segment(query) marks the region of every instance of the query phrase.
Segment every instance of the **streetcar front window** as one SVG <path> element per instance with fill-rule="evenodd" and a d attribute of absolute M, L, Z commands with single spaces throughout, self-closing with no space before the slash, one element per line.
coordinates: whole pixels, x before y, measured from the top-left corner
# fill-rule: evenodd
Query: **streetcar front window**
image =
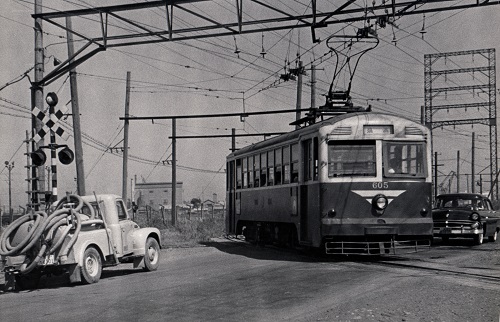
<path fill-rule="evenodd" d="M 426 173 L 425 164 L 425 146 L 423 142 L 384 142 L 384 176 L 389 177 L 425 177 Z"/>
<path fill-rule="evenodd" d="M 352 142 L 334 141 L 330 141 L 328 148 L 328 173 L 329 177 L 349 176 L 376 176 L 376 148 L 375 141 Z"/>

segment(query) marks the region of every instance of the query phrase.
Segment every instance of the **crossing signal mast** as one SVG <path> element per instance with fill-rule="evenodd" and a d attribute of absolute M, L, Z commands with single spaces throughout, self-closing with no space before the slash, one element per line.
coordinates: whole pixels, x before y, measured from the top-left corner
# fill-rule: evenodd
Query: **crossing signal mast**
<path fill-rule="evenodd" d="M 60 119 L 64 114 L 63 110 L 59 109 L 55 110 L 58 103 L 58 96 L 53 92 L 49 92 L 46 97 L 46 103 L 49 105 L 48 114 L 36 109 L 33 111 L 33 115 L 42 122 L 42 128 L 35 134 L 34 139 L 35 143 L 43 139 L 46 134 L 50 134 L 50 144 L 46 145 L 41 145 L 34 151 L 29 154 L 33 165 L 39 167 L 44 165 L 48 159 L 44 149 L 50 150 L 51 161 L 50 172 L 52 176 L 52 192 L 37 190 L 32 191 L 33 194 L 45 193 L 45 200 L 50 202 L 56 200 L 58 195 L 57 190 L 57 156 L 61 164 L 67 165 L 73 162 L 74 158 L 74 152 L 65 144 L 61 145 L 56 143 L 55 135 L 57 134 L 63 138 L 67 138 L 63 129 L 57 125 Z M 30 198 L 33 200 L 38 200 L 38 198 Z M 59 151 L 56 158 L 56 151 L 59 150 Z"/>

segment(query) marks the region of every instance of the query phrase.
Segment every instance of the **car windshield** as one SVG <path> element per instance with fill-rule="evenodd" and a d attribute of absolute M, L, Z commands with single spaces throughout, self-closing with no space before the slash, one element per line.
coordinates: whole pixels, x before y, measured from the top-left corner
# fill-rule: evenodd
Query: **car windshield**
<path fill-rule="evenodd" d="M 459 208 L 470 209 L 474 206 L 479 209 L 485 209 L 486 205 L 482 200 L 469 197 L 461 196 L 448 196 L 446 197 L 439 197 L 436 199 L 435 208 Z"/>

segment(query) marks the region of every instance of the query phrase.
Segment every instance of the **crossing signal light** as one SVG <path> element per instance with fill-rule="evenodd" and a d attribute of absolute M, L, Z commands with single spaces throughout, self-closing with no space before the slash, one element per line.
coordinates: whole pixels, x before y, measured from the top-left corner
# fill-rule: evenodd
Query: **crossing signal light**
<path fill-rule="evenodd" d="M 30 154 L 30 156 L 34 165 L 38 166 L 42 166 L 46 161 L 46 156 L 45 152 L 41 149 L 39 149 L 34 152 Z"/>
<path fill-rule="evenodd" d="M 49 92 L 46 97 L 46 101 L 47 103 L 50 107 L 54 107 L 58 102 L 58 98 L 57 94 L 53 92 Z"/>
<path fill-rule="evenodd" d="M 74 152 L 70 149 L 67 147 L 65 147 L 65 148 L 58 152 L 58 156 L 59 160 L 62 164 L 67 165 L 71 163 L 74 159 Z"/>

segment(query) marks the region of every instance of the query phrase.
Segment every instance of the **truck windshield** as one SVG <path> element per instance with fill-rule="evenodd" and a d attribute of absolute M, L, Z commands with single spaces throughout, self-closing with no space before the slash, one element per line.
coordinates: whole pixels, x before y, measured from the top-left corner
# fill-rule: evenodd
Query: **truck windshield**
<path fill-rule="evenodd" d="M 384 177 L 426 177 L 425 156 L 425 144 L 422 142 L 385 142 L 383 150 L 384 170 Z"/>
<path fill-rule="evenodd" d="M 328 177 L 351 176 L 376 176 L 376 148 L 375 141 L 352 141 L 348 142 L 342 141 L 330 141 L 328 147 Z"/>

